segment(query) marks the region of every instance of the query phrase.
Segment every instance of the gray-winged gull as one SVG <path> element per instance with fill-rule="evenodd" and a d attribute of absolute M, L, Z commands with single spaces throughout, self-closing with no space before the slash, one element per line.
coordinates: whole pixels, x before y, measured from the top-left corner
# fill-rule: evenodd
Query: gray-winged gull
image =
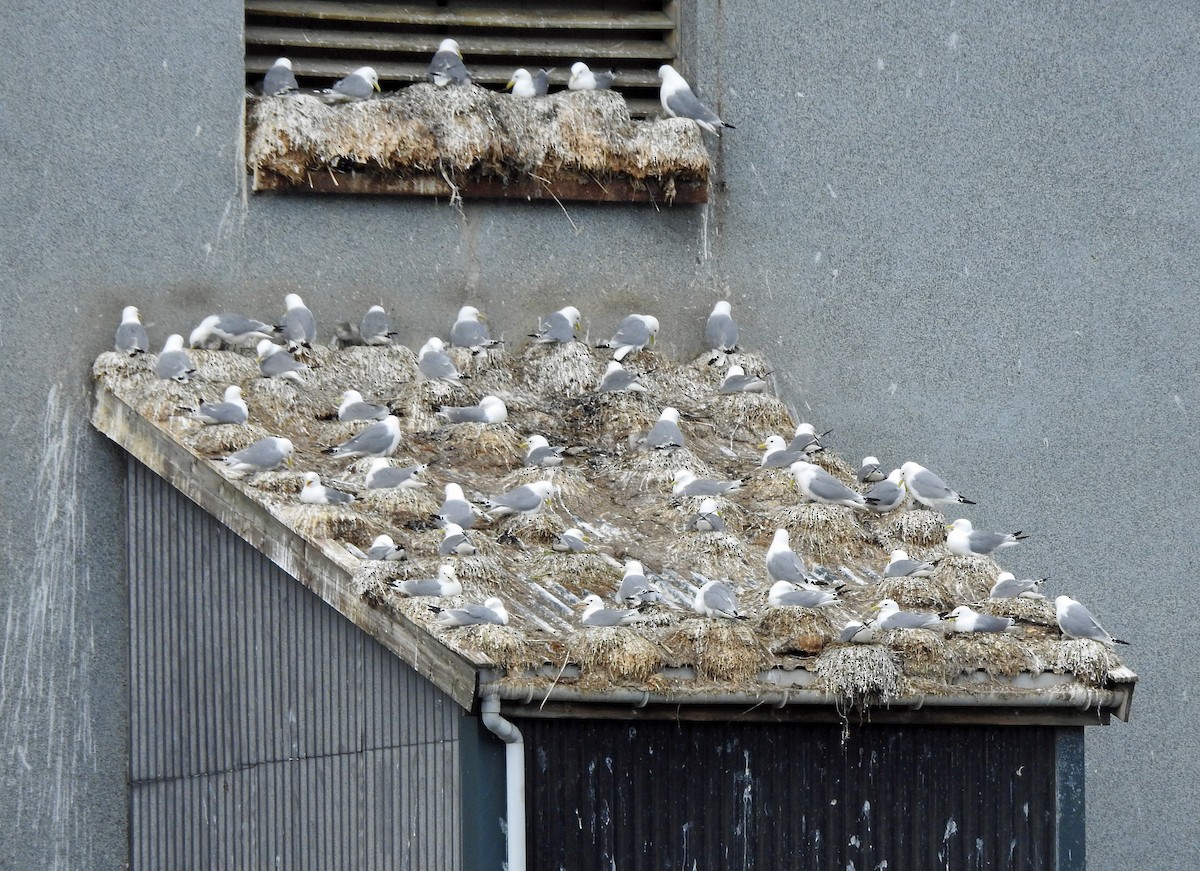
<path fill-rule="evenodd" d="M 883 572 L 884 578 L 916 577 L 928 577 L 932 575 L 935 569 L 937 561 L 924 561 L 911 559 L 904 549 L 893 549 L 890 555 L 890 559 Z"/>
<path fill-rule="evenodd" d="M 453 423 L 473 423 L 496 424 L 505 422 L 508 417 L 507 407 L 501 399 L 493 395 L 488 395 L 481 398 L 478 404 L 470 406 L 440 406 L 437 413 Z"/>
<path fill-rule="evenodd" d="M 693 609 L 700 615 L 710 617 L 720 617 L 734 619 L 748 619 L 739 609 L 734 591 L 724 582 L 717 580 L 708 580 L 698 591 L 693 601 Z"/>
<path fill-rule="evenodd" d="M 135 306 L 127 306 L 123 308 L 121 321 L 116 330 L 114 342 L 115 350 L 133 356 L 147 352 L 149 348 L 149 342 L 147 333 L 140 320 L 139 309 Z"/>
<path fill-rule="evenodd" d="M 470 74 L 465 67 L 460 49 L 457 41 L 451 38 L 445 38 L 440 43 L 427 68 L 427 75 L 437 87 L 443 87 L 451 84 L 460 85 L 470 84 L 471 79 Z"/>
<path fill-rule="evenodd" d="M 1055 598 L 1056 617 L 1060 630 L 1065 637 L 1075 639 L 1089 639 L 1097 641 L 1109 647 L 1119 644 L 1127 645 L 1130 643 L 1114 637 L 1103 628 L 1087 608 L 1079 602 L 1066 595 L 1061 595 Z"/>
<path fill-rule="evenodd" d="M 401 437 L 401 430 L 399 420 L 396 416 L 390 415 L 382 421 L 373 424 L 339 445 L 326 448 L 322 452 L 335 458 L 372 457 L 390 456 L 398 447 Z"/>
<path fill-rule="evenodd" d="M 510 91 L 514 96 L 522 98 L 531 98 L 539 96 L 533 77 L 527 69 L 521 68 L 515 70 L 506 85 L 506 89 Z"/>
<path fill-rule="evenodd" d="M 236 424 L 245 424 L 248 419 L 248 408 L 242 397 L 242 389 L 236 385 L 231 385 L 225 388 L 222 402 L 213 403 L 204 402 L 190 415 L 193 419 L 205 425 Z"/>
<path fill-rule="evenodd" d="M 658 450 L 681 447 L 685 444 L 685 438 L 678 424 L 680 417 L 679 413 L 674 407 L 666 407 L 661 411 L 659 419 L 645 436 L 645 444 L 650 448 Z"/>
<path fill-rule="evenodd" d="M 901 506 L 906 499 L 907 493 L 900 470 L 893 470 L 886 478 L 873 484 L 863 495 L 867 506 L 870 510 L 881 514 L 889 512 Z"/>
<path fill-rule="evenodd" d="M 680 468 L 674 474 L 674 483 L 672 492 L 677 496 L 694 497 L 714 496 L 723 495 L 740 490 L 744 483 L 741 479 L 735 480 L 720 480 L 701 478 L 697 477 L 690 469 Z"/>
<path fill-rule="evenodd" d="M 468 305 L 460 308 L 455 322 L 452 326 L 450 332 L 450 343 L 452 347 L 468 348 L 474 353 L 478 353 L 485 349 L 502 345 L 502 340 L 493 339 L 485 322 L 485 318 L 478 308 Z"/>
<path fill-rule="evenodd" d="M 826 504 L 843 506 L 863 510 L 866 506 L 863 496 L 843 484 L 819 466 L 805 461 L 798 461 L 789 468 L 801 493 L 814 501 Z"/>
<path fill-rule="evenodd" d="M 583 600 L 585 607 L 580 619 L 582 625 L 590 627 L 609 627 L 625 625 L 635 621 L 640 613 L 635 609 L 610 609 L 605 607 L 601 598 L 594 594 L 589 594 Z"/>
<path fill-rule="evenodd" d="M 526 466 L 546 468 L 561 466 L 563 462 L 563 453 L 566 448 L 559 446 L 551 446 L 546 438 L 539 434 L 532 434 L 525 440 L 526 454 L 524 460 Z"/>
<path fill-rule="evenodd" d="M 392 587 L 398 591 L 410 597 L 440 597 L 457 596 L 462 594 L 462 586 L 456 575 L 456 569 L 452 563 L 445 563 L 438 566 L 437 577 L 407 580 L 393 582 Z"/>
<path fill-rule="evenodd" d="M 846 643 L 866 644 L 874 642 L 876 630 L 875 622 L 871 620 L 864 621 L 850 620 L 844 626 L 839 635 L 839 641 Z"/>
<path fill-rule="evenodd" d="M 463 527 L 453 523 L 447 523 L 443 528 L 443 540 L 439 545 L 438 552 L 439 556 L 470 556 L 476 554 L 478 550 Z"/>
<path fill-rule="evenodd" d="M 203 347 L 212 347 L 222 343 L 233 346 L 252 347 L 265 339 L 271 339 L 275 333 L 274 326 L 265 322 L 234 313 L 207 315 L 189 336 L 189 345 L 194 348 Z"/>
<path fill-rule="evenodd" d="M 572 527 L 565 530 L 559 534 L 551 545 L 553 551 L 561 553 L 586 553 L 590 551 L 586 538 L 580 529 Z"/>
<path fill-rule="evenodd" d="M 624 360 L 629 354 L 653 345 L 660 327 L 658 319 L 654 316 L 635 314 L 629 315 L 621 321 L 610 339 L 597 343 L 596 347 L 614 349 L 613 359 L 619 362 Z"/>
<path fill-rule="evenodd" d="M 261 376 L 268 378 L 278 378 L 292 381 L 299 384 L 303 383 L 302 373 L 309 368 L 307 364 L 300 363 L 282 347 L 273 343 L 269 340 L 263 339 L 257 345 L 257 359 Z"/>
<path fill-rule="evenodd" d="M 948 532 L 946 542 L 948 548 L 952 553 L 962 556 L 981 556 L 990 554 L 999 549 L 1012 546 L 1028 537 L 1020 531 L 1009 533 L 1000 533 L 974 530 L 970 520 L 960 517 L 945 527 Z"/>
<path fill-rule="evenodd" d="M 300 501 L 305 504 L 324 505 L 339 505 L 352 503 L 355 499 L 353 495 L 336 489 L 324 486 L 321 482 L 319 473 L 308 471 L 303 474 L 304 485 L 300 493 Z"/>
<path fill-rule="evenodd" d="M 795 451 L 789 450 L 783 438 L 777 435 L 770 435 L 758 447 L 764 451 L 760 461 L 760 468 L 789 468 L 795 463 L 804 460 L 807 455 L 802 451 Z"/>
<path fill-rule="evenodd" d="M 372 458 L 369 463 L 364 482 L 366 488 L 371 489 L 416 489 L 428 486 L 423 477 L 427 464 L 413 465 L 401 468 L 393 467 L 386 458 Z"/>
<path fill-rule="evenodd" d="M 697 513 L 690 518 L 687 524 L 687 529 L 702 532 L 722 532 L 725 528 L 725 524 L 719 513 L 718 505 L 713 498 L 704 498 Z"/>
<path fill-rule="evenodd" d="M 445 345 L 439 337 L 431 337 L 421 348 L 418 355 L 418 368 L 423 377 L 430 380 L 442 380 L 452 383 L 457 383 L 468 378 L 458 371 L 451 358 L 445 351 Z"/>
<path fill-rule="evenodd" d="M 379 421 L 387 417 L 390 412 L 389 407 L 384 404 L 366 401 L 359 391 L 352 389 L 348 389 L 343 392 L 342 400 L 338 408 L 337 416 L 339 421 L 350 422 L 369 420 Z"/>
<path fill-rule="evenodd" d="M 768 604 L 775 607 L 794 607 L 817 608 L 838 603 L 837 595 L 833 591 L 802 588 L 793 583 L 781 580 L 773 584 L 768 595 Z"/>
<path fill-rule="evenodd" d="M 319 92 L 317 96 L 329 103 L 343 103 L 363 101 L 373 96 L 374 92 L 380 91 L 377 71 L 373 67 L 365 66 L 356 69 L 346 76 L 334 83 L 331 88 Z"/>
<path fill-rule="evenodd" d="M 540 343 L 568 343 L 574 341 L 581 328 L 581 314 L 575 306 L 567 306 L 559 310 L 540 318 L 537 331 L 529 336 Z"/>
<path fill-rule="evenodd" d="M 572 64 L 568 85 L 568 89 L 573 91 L 580 90 L 603 90 L 611 88 L 616 75 L 613 71 L 593 72 L 586 63 L 580 61 Z"/>
<path fill-rule="evenodd" d="M 313 315 L 299 295 L 294 293 L 290 293 L 285 296 L 285 313 L 280 324 L 276 325 L 275 330 L 287 343 L 291 349 L 301 346 L 309 349 L 316 338 L 316 323 Z"/>
<path fill-rule="evenodd" d="M 437 515 L 444 524 L 456 524 L 465 529 L 473 528 L 480 512 L 465 496 L 461 486 L 455 482 L 446 483 L 444 490 L 445 496 Z"/>
<path fill-rule="evenodd" d="M 787 450 L 812 455 L 825 449 L 812 424 L 805 422 L 798 425 L 792 438 L 786 446 Z"/>
<path fill-rule="evenodd" d="M 372 305 L 365 314 L 359 326 L 359 337 L 364 344 L 375 346 L 390 345 L 397 334 L 393 328 L 391 320 L 381 305 Z"/>
<path fill-rule="evenodd" d="M 658 601 L 661 597 L 659 593 L 650 586 L 642 564 L 639 560 L 626 560 L 622 580 L 615 597 L 619 603 L 637 605 L 653 601 Z"/>
<path fill-rule="evenodd" d="M 1045 599 L 1044 595 L 1040 592 L 1040 588 L 1047 578 L 1018 579 L 1010 572 L 1005 571 L 998 574 L 995 582 L 989 593 L 989 597 L 997 599 L 1014 598 Z"/>
<path fill-rule="evenodd" d="M 737 364 L 732 364 L 718 387 L 718 393 L 723 394 L 762 392 L 768 385 L 766 381 L 758 376 L 746 374 L 744 368 Z"/>
<path fill-rule="evenodd" d="M 483 604 L 468 604 L 458 608 L 445 609 L 429 606 L 437 615 L 435 623 L 445 626 L 461 626 L 485 624 L 502 625 L 507 625 L 509 621 L 509 616 L 501 599 L 494 596 L 485 600 Z"/>
<path fill-rule="evenodd" d="M 287 57 L 279 57 L 267 71 L 262 82 L 262 93 L 266 96 L 274 96 L 298 91 L 299 87 L 293 71 L 293 65 Z"/>
<path fill-rule="evenodd" d="M 1005 632 L 1013 626 L 1014 620 L 1009 617 L 998 617 L 979 613 L 965 605 L 958 605 L 944 618 L 948 628 L 956 632 L 971 633 L 992 633 Z"/>
<path fill-rule="evenodd" d="M 272 470 L 282 465 L 291 466 L 293 449 L 293 443 L 287 438 L 267 436 L 257 441 L 246 448 L 224 458 L 223 462 L 233 472 L 248 473 Z"/>
<path fill-rule="evenodd" d="M 698 100 L 684 78 L 669 63 L 659 67 L 658 75 L 661 80 L 660 96 L 661 104 L 668 115 L 672 117 L 690 118 L 706 130 L 718 136 L 720 127 L 734 129 L 734 125 L 723 122 L 718 115 Z"/>
<path fill-rule="evenodd" d="M 878 613 L 875 619 L 876 626 L 880 629 L 899 629 L 932 628 L 940 626 L 942 622 L 937 614 L 925 612 L 912 612 L 900 610 L 898 603 L 892 599 L 884 599 L 874 606 Z"/>
<path fill-rule="evenodd" d="M 766 567 L 769 578 L 774 581 L 785 581 L 794 585 L 805 586 L 812 585 L 805 562 L 790 548 L 789 531 L 784 528 L 777 528 L 766 556 Z"/>
<path fill-rule="evenodd" d="M 180 383 L 188 383 L 191 376 L 196 370 L 190 355 L 183 348 L 183 337 L 179 334 L 172 334 L 167 337 L 163 349 L 157 357 L 155 365 L 155 372 L 158 378 L 174 380 Z"/>
<path fill-rule="evenodd" d="M 910 461 L 902 464 L 901 471 L 907 488 L 915 500 L 928 507 L 935 510 L 942 506 L 958 503 L 967 504 L 976 504 L 950 488 L 939 476 L 917 463 Z"/>
<path fill-rule="evenodd" d="M 730 353 L 737 349 L 739 335 L 738 328 L 731 315 L 731 306 L 728 301 L 722 300 L 716 303 L 706 322 L 705 333 L 705 340 L 709 350 Z"/>
<path fill-rule="evenodd" d="M 646 387 L 638 381 L 639 376 L 626 370 L 621 363 L 614 360 L 609 362 L 597 386 L 597 393 L 616 392 L 648 392 Z"/>
<path fill-rule="evenodd" d="M 882 467 L 877 457 L 868 455 L 864 457 L 856 475 L 857 480 L 861 483 L 875 483 L 884 480 L 887 476 Z"/>
<path fill-rule="evenodd" d="M 552 482 L 543 480 L 521 485 L 485 502 L 488 507 L 486 512 L 489 518 L 494 519 L 510 515 L 532 516 L 541 511 L 545 502 L 557 489 Z"/>
<path fill-rule="evenodd" d="M 407 555 L 404 547 L 399 545 L 387 534 L 380 534 L 374 540 L 366 553 L 367 559 L 375 561 L 402 561 L 407 560 Z"/>

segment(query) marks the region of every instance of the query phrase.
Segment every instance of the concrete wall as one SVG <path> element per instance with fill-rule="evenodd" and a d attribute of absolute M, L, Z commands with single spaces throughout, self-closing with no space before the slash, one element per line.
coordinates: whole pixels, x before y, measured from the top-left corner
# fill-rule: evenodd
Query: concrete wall
<path fill-rule="evenodd" d="M 0 526 L 4 539 L 0 786 L 15 811 L 0 815 L 0 867 L 116 867 L 126 854 L 128 596 L 122 571 L 120 456 L 87 426 L 90 360 L 108 345 L 122 304 L 140 305 L 156 342 L 214 310 L 277 313 L 284 292 L 300 290 L 325 324 L 382 300 L 398 315 L 406 344 L 446 330 L 461 302 L 478 303 L 510 337 L 527 333 L 533 314 L 575 301 L 599 335 L 630 309 L 670 314 L 661 337 L 671 354 L 696 352 L 702 317 L 717 297 L 731 297 L 748 342 L 771 351 L 781 390 L 848 455 L 924 461 L 981 504 L 968 515 L 987 527 L 1027 529 L 1032 539 L 1005 559 L 1014 572 L 1041 572 L 1094 608 L 1113 631 L 1136 642 L 1128 660 L 1143 676 L 1132 725 L 1092 730 L 1087 738 L 1091 867 L 1178 866 L 1175 837 L 1189 829 L 1197 795 L 1196 706 L 1177 676 L 1195 645 L 1176 609 L 1193 582 L 1199 503 L 1185 494 L 1196 429 L 1198 164 L 1192 106 L 1199 85 L 1190 5 L 1170 2 L 1049 7 L 1015 1 L 893 5 L 731 1 L 694 3 L 685 41 L 695 88 L 739 128 L 711 146 L 720 156 L 722 189 L 708 208 L 656 210 L 555 204 L 468 204 L 461 213 L 436 202 L 245 197 L 238 161 L 242 6 L 236 1 L 85 4 L 20 2 L 7 6 L 0 38 L 5 87 L 0 96 L 0 390 L 7 415 Z"/>

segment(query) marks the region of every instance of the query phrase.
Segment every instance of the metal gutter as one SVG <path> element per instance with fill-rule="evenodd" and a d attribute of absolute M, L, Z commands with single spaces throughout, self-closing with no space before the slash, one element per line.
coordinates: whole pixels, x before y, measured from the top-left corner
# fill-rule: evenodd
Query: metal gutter
<path fill-rule="evenodd" d="M 496 691 L 489 689 L 482 694 L 481 719 L 486 728 L 505 742 L 506 796 L 507 871 L 526 871 L 526 813 L 524 743 L 520 729 L 500 715 L 501 705 L 500 696 Z"/>

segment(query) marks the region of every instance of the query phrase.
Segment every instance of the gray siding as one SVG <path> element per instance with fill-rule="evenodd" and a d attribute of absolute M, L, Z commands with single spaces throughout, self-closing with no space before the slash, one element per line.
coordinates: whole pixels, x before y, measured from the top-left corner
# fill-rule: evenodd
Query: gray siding
<path fill-rule="evenodd" d="M 706 868 L 771 869 L 975 869 L 1082 870 L 1085 860 L 1080 850 L 1057 861 L 1056 729 L 1046 727 L 875 727 L 853 723 L 845 737 L 839 726 L 676 722 L 573 722 L 528 719 L 520 724 L 528 743 L 531 863 L 532 871 Z"/>
<path fill-rule="evenodd" d="M 127 477 L 131 642 L 130 711 L 131 844 L 133 868 L 244 868 L 248 867 L 412 869 L 461 867 L 459 736 L 461 709 L 420 676 L 143 466 L 130 459 Z"/>

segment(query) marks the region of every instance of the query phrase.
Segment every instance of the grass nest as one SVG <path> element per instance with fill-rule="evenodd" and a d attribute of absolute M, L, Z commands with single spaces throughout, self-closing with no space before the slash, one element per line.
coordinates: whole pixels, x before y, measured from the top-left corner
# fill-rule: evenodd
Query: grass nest
<path fill-rule="evenodd" d="M 950 659 L 943 635 L 938 631 L 926 629 L 898 629 L 879 632 L 880 642 L 892 648 L 903 664 L 903 671 L 907 677 L 935 680 L 944 684 L 956 676 L 956 670 Z"/>
<path fill-rule="evenodd" d="M 765 635 L 765 642 L 770 652 L 776 655 L 793 653 L 808 655 L 818 654 L 839 634 L 841 625 L 835 623 L 829 609 L 825 607 L 816 609 L 799 607 L 768 607 L 758 625 L 758 630 Z"/>
<path fill-rule="evenodd" d="M 1012 678 L 1023 672 L 1036 673 L 1043 669 L 1041 661 L 1033 650 L 1012 634 L 1006 633 L 970 633 L 953 632 L 946 635 L 945 644 L 952 670 L 966 674 L 982 670 L 993 678 L 1000 676 Z"/>
<path fill-rule="evenodd" d="M 787 529 L 793 549 L 808 558 L 827 565 L 835 565 L 879 556 L 879 545 L 871 533 L 861 525 L 853 509 L 816 503 L 774 508 L 766 513 L 764 530 Z"/>
<path fill-rule="evenodd" d="M 571 661 L 578 662 L 583 672 L 593 676 L 601 675 L 615 683 L 632 682 L 641 685 L 664 666 L 663 651 L 641 633 L 625 627 L 584 627 L 571 635 L 568 641 L 568 655 Z"/>
<path fill-rule="evenodd" d="M 743 683 L 755 679 L 759 673 L 770 666 L 770 656 L 750 626 L 744 621 L 733 622 L 715 619 L 690 619 L 682 622 L 664 638 L 663 643 L 676 657 L 682 656 L 684 661 L 690 660 L 701 677 L 722 683 Z"/>
<path fill-rule="evenodd" d="M 826 691 L 844 700 L 848 707 L 863 707 L 873 704 L 886 704 L 900 696 L 903 674 L 898 654 L 888 647 L 876 644 L 855 645 L 839 643 L 826 647 L 817 659 L 814 668 Z"/>
<path fill-rule="evenodd" d="M 603 369 L 589 347 L 581 342 L 563 343 L 535 343 L 529 346 L 521 356 L 523 383 L 531 390 L 544 396 L 581 396 L 593 390 Z"/>

